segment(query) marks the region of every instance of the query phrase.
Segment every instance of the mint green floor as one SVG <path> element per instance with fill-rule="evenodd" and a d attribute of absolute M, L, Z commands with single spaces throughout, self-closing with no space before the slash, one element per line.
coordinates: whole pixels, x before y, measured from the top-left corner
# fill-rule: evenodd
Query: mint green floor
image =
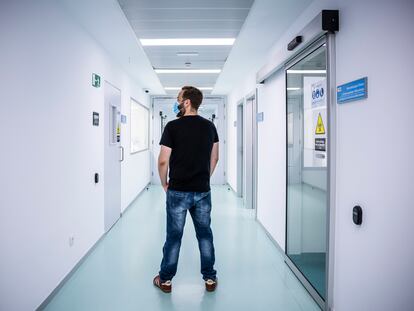
<path fill-rule="evenodd" d="M 302 311 L 320 310 L 316 304 L 285 264 L 282 256 L 255 220 L 253 211 L 243 209 L 241 200 L 225 187 L 213 187 L 213 204 L 212 221 L 216 250 L 216 269 L 218 270 L 219 286 L 215 293 L 206 293 L 199 269 L 199 255 L 191 218 L 187 216 L 187 222 L 181 250 L 177 276 L 173 280 L 173 293 L 165 294 L 153 287 L 152 280 L 158 271 L 165 232 L 165 195 L 161 187 L 153 186 L 139 197 L 57 294 L 45 310 L 92 311 L 119 310 L 150 311 L 165 310 L 190 311 L 203 310 L 259 310 Z"/>
<path fill-rule="evenodd" d="M 298 269 L 300 270 L 321 296 L 325 299 L 326 295 L 325 281 L 326 253 L 303 253 L 299 255 L 291 255 L 289 256 Z"/>

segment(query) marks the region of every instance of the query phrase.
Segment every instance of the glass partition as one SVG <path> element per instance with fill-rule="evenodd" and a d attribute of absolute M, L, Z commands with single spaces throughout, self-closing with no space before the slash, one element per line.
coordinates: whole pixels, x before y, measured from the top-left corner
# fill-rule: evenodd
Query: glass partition
<path fill-rule="evenodd" d="M 289 259 L 324 301 L 326 294 L 326 283 L 327 203 L 327 178 L 328 174 L 327 165 L 328 126 L 326 68 L 326 45 L 322 44 L 286 70 L 287 100 L 287 217 L 286 253 Z"/>

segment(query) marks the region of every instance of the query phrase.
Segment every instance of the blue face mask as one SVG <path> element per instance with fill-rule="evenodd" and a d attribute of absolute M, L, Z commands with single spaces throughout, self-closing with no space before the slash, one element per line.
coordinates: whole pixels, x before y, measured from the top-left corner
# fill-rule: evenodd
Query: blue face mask
<path fill-rule="evenodd" d="M 173 110 L 174 114 L 178 115 L 176 114 L 180 113 L 180 110 L 178 102 L 177 101 L 174 103 Z"/>
<path fill-rule="evenodd" d="M 181 111 L 183 108 L 183 106 L 176 101 L 174 104 L 173 109 L 174 113 L 176 114 L 177 118 L 179 118 L 183 116 L 183 112 Z"/>

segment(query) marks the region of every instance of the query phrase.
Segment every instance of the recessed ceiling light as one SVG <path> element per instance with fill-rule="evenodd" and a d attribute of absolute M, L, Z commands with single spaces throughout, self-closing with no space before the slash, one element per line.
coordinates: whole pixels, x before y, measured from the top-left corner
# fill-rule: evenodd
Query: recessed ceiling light
<path fill-rule="evenodd" d="M 199 56 L 199 53 L 197 52 L 177 52 L 176 55 L 179 56 Z"/>
<path fill-rule="evenodd" d="M 221 72 L 221 69 L 155 69 L 155 72 L 159 74 L 165 74 L 184 73 L 191 73 L 202 74 L 207 73 L 212 74 L 216 74 Z"/>
<path fill-rule="evenodd" d="M 287 73 L 290 74 L 326 74 L 326 70 L 287 70 Z"/>
<path fill-rule="evenodd" d="M 168 91 L 169 90 L 173 91 L 174 89 L 174 91 L 177 90 L 181 90 L 181 87 L 164 87 L 164 89 Z"/>
<path fill-rule="evenodd" d="M 211 45 L 213 46 L 230 45 L 234 45 L 235 38 L 183 38 L 179 39 L 140 39 L 141 44 L 144 46 L 207 46 Z"/>
<path fill-rule="evenodd" d="M 164 87 L 164 89 L 168 91 L 173 91 L 180 90 L 183 88 L 179 87 Z M 211 90 L 214 88 L 212 87 L 196 87 L 200 90 Z"/>

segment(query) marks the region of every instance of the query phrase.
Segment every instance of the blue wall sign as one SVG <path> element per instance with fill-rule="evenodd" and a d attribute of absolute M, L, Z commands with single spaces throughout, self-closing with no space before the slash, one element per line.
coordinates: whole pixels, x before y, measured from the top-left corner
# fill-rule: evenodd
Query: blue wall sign
<path fill-rule="evenodd" d="M 122 124 L 126 124 L 127 122 L 127 116 L 122 114 L 121 115 L 121 122 Z"/>
<path fill-rule="evenodd" d="M 342 85 L 341 85 L 337 87 L 337 103 L 340 104 L 348 102 L 353 101 L 364 99 L 368 97 L 368 84 L 367 77 L 365 77 Z"/>
<path fill-rule="evenodd" d="M 257 122 L 263 122 L 264 120 L 264 112 L 259 112 L 261 113 L 257 113 Z"/>

